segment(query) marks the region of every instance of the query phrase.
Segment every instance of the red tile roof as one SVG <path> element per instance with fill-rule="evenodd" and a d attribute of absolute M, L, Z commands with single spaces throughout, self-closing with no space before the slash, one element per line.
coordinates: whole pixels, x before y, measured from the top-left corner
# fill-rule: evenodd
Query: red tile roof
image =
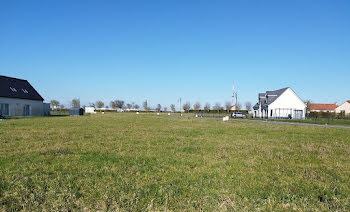
<path fill-rule="evenodd" d="M 333 104 L 310 104 L 309 107 L 311 111 L 315 110 L 326 111 L 331 111 L 335 110 L 338 106 L 339 105 Z"/>

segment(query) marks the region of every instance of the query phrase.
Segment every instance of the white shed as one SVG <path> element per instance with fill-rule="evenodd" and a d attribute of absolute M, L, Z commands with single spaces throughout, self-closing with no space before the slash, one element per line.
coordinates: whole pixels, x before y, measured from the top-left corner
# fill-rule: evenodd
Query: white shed
<path fill-rule="evenodd" d="M 85 107 L 85 113 L 88 114 L 95 114 L 96 112 L 95 113 L 95 108 L 93 107 Z"/>

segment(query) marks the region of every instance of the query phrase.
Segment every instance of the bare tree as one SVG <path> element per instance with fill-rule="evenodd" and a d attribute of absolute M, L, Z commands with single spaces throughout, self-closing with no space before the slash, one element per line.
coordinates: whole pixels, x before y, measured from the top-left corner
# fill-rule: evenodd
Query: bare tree
<path fill-rule="evenodd" d="M 61 103 L 57 100 L 51 100 L 50 103 L 53 109 L 58 109 L 58 108 L 60 104 Z"/>
<path fill-rule="evenodd" d="M 251 102 L 247 101 L 246 103 L 245 101 L 245 107 L 247 111 L 251 111 L 252 107 L 252 106 Z"/>
<path fill-rule="evenodd" d="M 112 109 L 116 109 L 117 108 L 115 102 L 116 101 L 111 101 L 110 104 L 110 106 Z"/>
<path fill-rule="evenodd" d="M 156 109 L 159 113 L 161 110 L 161 105 L 159 104 L 158 103 Z"/>
<path fill-rule="evenodd" d="M 147 100 L 143 102 L 143 106 L 144 110 L 148 111 L 146 110 L 148 110 L 148 105 Z"/>
<path fill-rule="evenodd" d="M 99 100 L 95 102 L 97 103 L 96 104 L 97 108 L 103 108 L 104 106 L 104 102 L 103 102 Z"/>
<path fill-rule="evenodd" d="M 113 100 L 115 101 L 111 101 L 110 104 L 111 108 L 116 109 L 118 108 L 119 109 L 125 108 L 124 103 L 124 101 L 122 100 Z"/>
<path fill-rule="evenodd" d="M 175 113 L 176 109 L 174 104 L 171 104 L 170 107 L 173 113 L 174 111 Z"/>
<path fill-rule="evenodd" d="M 213 108 L 213 109 L 218 111 L 219 113 L 221 108 L 222 108 L 220 103 L 218 101 L 217 104 L 216 102 Z"/>
<path fill-rule="evenodd" d="M 139 105 L 137 104 L 135 104 L 134 107 L 137 111 L 139 109 Z"/>
<path fill-rule="evenodd" d="M 74 107 L 80 107 L 80 99 L 78 98 L 74 98 L 71 102 L 71 106 Z"/>
<path fill-rule="evenodd" d="M 116 109 L 117 108 L 121 109 L 124 108 L 124 101 L 122 100 L 115 100 Z"/>
<path fill-rule="evenodd" d="M 193 105 L 193 109 L 197 111 L 199 111 L 201 107 L 201 104 L 198 102 L 197 102 Z"/>
<path fill-rule="evenodd" d="M 186 113 L 186 111 L 189 112 L 189 111 L 191 107 L 191 106 L 190 102 L 186 102 L 183 106 L 183 109 Z"/>
<path fill-rule="evenodd" d="M 310 100 L 306 100 L 305 103 L 307 107 L 306 108 L 306 113 L 309 113 L 310 111 L 310 107 L 312 103 L 312 101 Z"/>
<path fill-rule="evenodd" d="M 209 112 L 211 107 L 210 103 L 206 103 L 204 107 L 204 111 L 205 110 Z"/>
<path fill-rule="evenodd" d="M 167 111 L 168 108 L 166 107 L 164 107 L 164 111 Z"/>
<path fill-rule="evenodd" d="M 232 106 L 230 101 L 226 101 L 225 104 L 226 111 L 229 112 Z"/>
<path fill-rule="evenodd" d="M 241 110 L 242 106 L 240 102 L 237 102 L 236 105 L 236 110 Z"/>
<path fill-rule="evenodd" d="M 128 105 L 126 105 L 129 110 L 132 108 L 132 104 L 128 103 L 126 104 Z"/>

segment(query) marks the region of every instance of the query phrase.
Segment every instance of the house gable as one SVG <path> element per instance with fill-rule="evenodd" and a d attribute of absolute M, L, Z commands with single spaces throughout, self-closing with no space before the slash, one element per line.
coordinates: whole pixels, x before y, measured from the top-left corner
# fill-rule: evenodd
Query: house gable
<path fill-rule="evenodd" d="M 288 88 L 269 105 L 269 109 L 276 108 L 292 108 L 301 110 L 305 110 L 306 109 L 306 105 L 296 94 L 291 88 Z"/>
<path fill-rule="evenodd" d="M 335 109 L 336 114 L 337 113 L 341 113 L 343 110 L 346 114 L 350 114 L 350 101 L 347 101 L 345 102 Z"/>

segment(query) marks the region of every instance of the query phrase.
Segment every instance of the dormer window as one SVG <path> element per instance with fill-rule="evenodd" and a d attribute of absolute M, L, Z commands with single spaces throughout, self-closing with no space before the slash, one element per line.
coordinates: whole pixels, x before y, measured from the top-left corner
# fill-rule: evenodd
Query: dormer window
<path fill-rule="evenodd" d="M 11 91 L 13 92 L 17 92 L 16 88 L 10 87 Z"/>
<path fill-rule="evenodd" d="M 25 89 L 22 89 L 23 93 L 27 94 L 29 92 Z"/>

